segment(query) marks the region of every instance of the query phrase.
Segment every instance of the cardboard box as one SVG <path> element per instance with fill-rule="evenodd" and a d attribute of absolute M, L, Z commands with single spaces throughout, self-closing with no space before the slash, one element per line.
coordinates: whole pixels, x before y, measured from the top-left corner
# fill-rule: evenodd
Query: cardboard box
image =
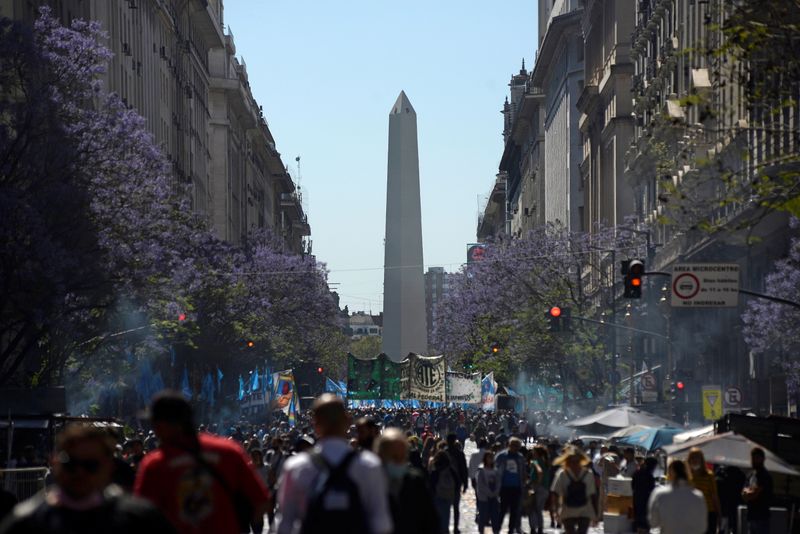
<path fill-rule="evenodd" d="M 632 510 L 633 504 L 633 497 L 613 495 L 606 496 L 605 505 L 605 512 L 615 514 L 628 515 L 629 511 Z"/>
<path fill-rule="evenodd" d="M 608 488 L 607 495 L 632 496 L 632 479 L 625 477 L 614 477 L 608 479 Z"/>
<path fill-rule="evenodd" d="M 625 515 L 605 513 L 603 516 L 603 532 L 607 534 L 629 533 L 634 531 L 633 528 L 633 522 Z"/>

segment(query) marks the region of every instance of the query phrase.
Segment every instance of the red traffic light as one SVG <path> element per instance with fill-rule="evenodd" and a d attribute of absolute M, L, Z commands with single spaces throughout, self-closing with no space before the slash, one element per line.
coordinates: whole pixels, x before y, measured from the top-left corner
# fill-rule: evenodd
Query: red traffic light
<path fill-rule="evenodd" d="M 640 287 L 642 284 L 642 279 L 640 278 L 632 278 L 630 282 L 632 286 L 636 287 Z"/>
<path fill-rule="evenodd" d="M 254 347 L 255 343 L 251 340 L 249 341 L 247 341 L 247 347 L 250 348 Z"/>
<path fill-rule="evenodd" d="M 179 313 L 178 316 L 178 321 L 181 322 L 185 321 L 187 317 L 185 313 Z"/>
<path fill-rule="evenodd" d="M 499 346 L 495 345 L 494 344 L 491 348 L 492 353 L 499 353 L 500 349 Z"/>
<path fill-rule="evenodd" d="M 679 390 L 684 390 L 685 386 L 684 382 L 683 381 L 680 381 L 676 382 L 676 388 Z"/>
<path fill-rule="evenodd" d="M 317 369 L 317 373 L 320 374 L 322 374 L 324 372 L 324 368 L 322 367 L 318 367 Z"/>
<path fill-rule="evenodd" d="M 554 306 L 549 311 L 550 316 L 553 317 L 560 317 L 562 313 L 562 312 L 561 308 Z"/>

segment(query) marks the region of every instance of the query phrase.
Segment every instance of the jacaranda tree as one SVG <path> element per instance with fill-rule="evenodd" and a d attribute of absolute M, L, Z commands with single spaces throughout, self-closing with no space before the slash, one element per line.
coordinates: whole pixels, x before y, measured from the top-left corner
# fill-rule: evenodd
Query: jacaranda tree
<path fill-rule="evenodd" d="M 100 80 L 111 54 L 100 43 L 104 36 L 98 24 L 76 21 L 64 28 L 43 8 L 33 28 L 7 21 L 0 22 L 0 291 L 0 385 L 11 383 L 29 386 L 61 382 L 66 371 L 99 378 L 102 372 L 120 376 L 134 367 L 136 358 L 185 351 L 201 355 L 200 363 L 227 366 L 236 361 L 242 339 L 255 339 L 264 350 L 260 355 L 283 359 L 287 364 L 324 348 L 336 324 L 336 311 L 327 289 L 325 269 L 311 258 L 284 253 L 280 241 L 256 231 L 240 249 L 218 240 L 203 219 L 191 211 L 186 190 L 171 176 L 170 165 L 146 129 L 143 119 L 116 96 L 105 91 Z"/>

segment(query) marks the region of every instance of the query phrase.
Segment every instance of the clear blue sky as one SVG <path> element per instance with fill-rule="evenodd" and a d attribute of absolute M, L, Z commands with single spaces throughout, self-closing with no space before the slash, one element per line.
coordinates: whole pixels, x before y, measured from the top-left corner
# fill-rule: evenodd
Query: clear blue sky
<path fill-rule="evenodd" d="M 383 258 L 388 114 L 401 89 L 405 90 L 418 115 L 422 221 L 425 265 L 457 270 L 466 257 L 466 243 L 474 242 L 478 210 L 492 186 L 503 147 L 501 110 L 510 76 L 519 70 L 522 58 L 531 66 L 536 48 L 536 0 L 509 0 L 498 2 L 479 0 L 408 0 L 400 3 L 380 0 L 226 0 L 224 17 L 234 36 L 238 55 L 244 58 L 255 98 L 261 105 L 285 164 L 295 167 L 295 156 L 301 156 L 301 184 L 311 225 L 314 254 L 331 269 L 329 279 L 351 310 L 382 310 Z"/>

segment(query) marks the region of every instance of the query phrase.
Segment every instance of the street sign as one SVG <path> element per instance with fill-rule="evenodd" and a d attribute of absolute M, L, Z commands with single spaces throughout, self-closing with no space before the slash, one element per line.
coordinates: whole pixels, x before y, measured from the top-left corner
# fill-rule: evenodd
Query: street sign
<path fill-rule="evenodd" d="M 677 264 L 673 266 L 671 301 L 672 307 L 735 307 L 738 303 L 739 277 L 739 264 L 722 264 L 700 263 L 698 264 Z"/>
<path fill-rule="evenodd" d="M 641 398 L 643 403 L 654 403 L 658 401 L 658 392 L 653 390 L 643 390 L 641 393 Z"/>
<path fill-rule="evenodd" d="M 725 392 L 724 399 L 725 405 L 730 408 L 736 408 L 740 406 L 742 402 L 742 393 L 740 389 L 736 387 L 728 387 Z"/>
<path fill-rule="evenodd" d="M 723 396 L 721 386 L 715 385 L 706 385 L 702 387 L 702 397 L 703 415 L 706 420 L 714 421 L 723 416 Z"/>
<path fill-rule="evenodd" d="M 652 373 L 644 373 L 641 378 L 641 384 L 643 389 L 647 391 L 656 391 L 657 387 L 656 378 Z"/>

